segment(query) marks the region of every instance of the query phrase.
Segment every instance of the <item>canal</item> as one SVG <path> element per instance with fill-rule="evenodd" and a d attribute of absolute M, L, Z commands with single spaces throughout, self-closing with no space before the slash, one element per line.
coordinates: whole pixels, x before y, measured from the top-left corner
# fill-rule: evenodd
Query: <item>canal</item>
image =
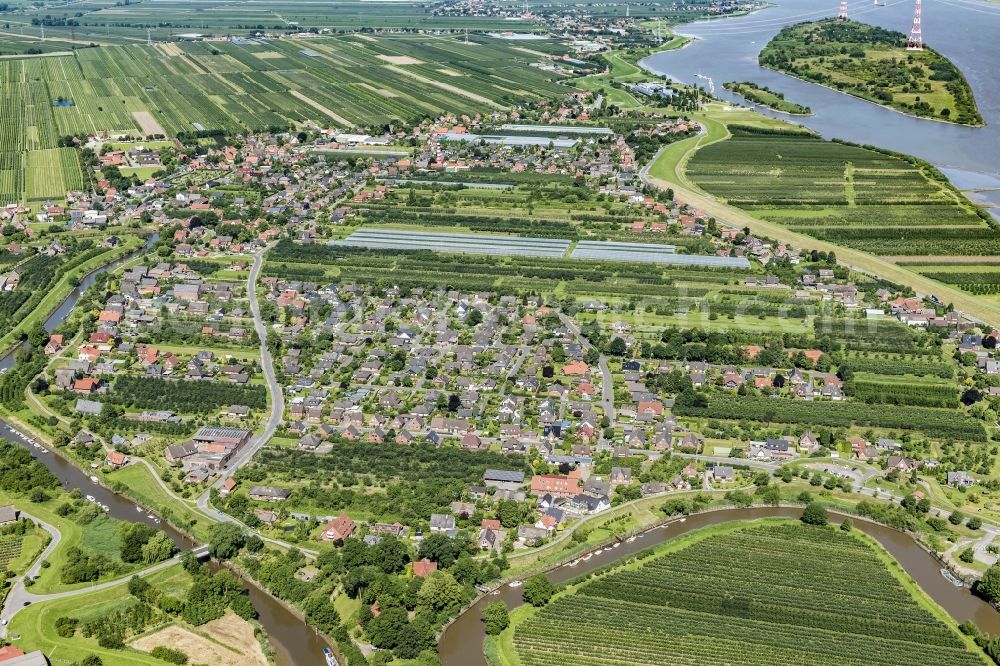
<path fill-rule="evenodd" d="M 941 566 L 934 557 L 918 545 L 910 535 L 875 523 L 852 517 L 856 528 L 875 538 L 901 565 L 923 590 L 959 622 L 972 619 L 982 630 L 1000 634 L 1000 615 L 989 605 L 964 588 L 955 587 L 940 574 Z M 615 562 L 635 553 L 697 529 L 722 522 L 777 517 L 799 519 L 803 510 L 795 508 L 752 508 L 719 510 L 689 516 L 682 522 L 675 520 L 649 531 L 631 543 L 621 543 L 618 548 L 607 549 L 574 567 L 561 566 L 546 573 L 552 583 L 562 583 Z M 485 636 L 481 615 L 482 609 L 489 604 L 502 600 L 510 609 L 522 605 L 521 589 L 505 585 L 496 593 L 482 597 L 445 629 L 439 644 L 439 656 L 443 666 L 486 666 L 482 644 Z"/>

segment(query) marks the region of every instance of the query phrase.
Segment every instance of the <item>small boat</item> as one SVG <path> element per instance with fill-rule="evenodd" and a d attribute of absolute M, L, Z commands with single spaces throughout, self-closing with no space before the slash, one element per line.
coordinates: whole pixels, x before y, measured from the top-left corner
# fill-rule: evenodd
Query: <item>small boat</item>
<path fill-rule="evenodd" d="M 631 543 L 635 541 L 637 537 L 634 535 L 626 539 L 626 543 Z"/>
<path fill-rule="evenodd" d="M 509 583 L 509 587 L 513 588 L 517 588 L 521 586 L 522 586 L 523 582 L 519 580 L 515 580 Z"/>
<path fill-rule="evenodd" d="M 136 506 L 135 508 L 137 512 L 142 513 L 144 509 L 140 506 Z"/>
<path fill-rule="evenodd" d="M 90 495 L 86 495 L 85 499 L 89 502 L 95 502 L 96 500 L 94 496 Z"/>
<path fill-rule="evenodd" d="M 580 559 L 579 558 L 574 560 L 567 565 L 570 567 L 575 567 L 579 565 L 580 561 Z"/>
<path fill-rule="evenodd" d="M 644 538 L 645 534 L 644 532 L 637 534 L 637 538 Z"/>
<path fill-rule="evenodd" d="M 678 522 L 682 523 L 686 522 L 686 518 L 681 518 Z"/>
<path fill-rule="evenodd" d="M 103 511 L 107 513 L 108 511 L 109 513 L 110 509 L 108 505 L 102 505 L 101 507 Z"/>
<path fill-rule="evenodd" d="M 154 524 L 160 524 L 161 522 L 159 518 L 154 518 Z"/>
<path fill-rule="evenodd" d="M 621 544 L 621 542 L 615 542 L 612 546 L 612 548 L 618 548 Z"/>
<path fill-rule="evenodd" d="M 587 553 L 580 559 L 585 562 L 590 560 L 593 554 L 591 553 Z"/>
<path fill-rule="evenodd" d="M 153 519 L 156 517 L 152 514 L 147 514 L 147 518 L 152 520 Z"/>
<path fill-rule="evenodd" d="M 90 478 L 91 482 L 95 483 L 95 484 L 99 482 L 99 479 L 95 476 L 91 475 Z"/>
<path fill-rule="evenodd" d="M 941 575 L 953 585 L 956 587 L 964 587 L 965 585 L 964 581 L 956 577 L 949 569 L 945 568 L 941 568 L 940 571 Z"/>
<path fill-rule="evenodd" d="M 326 666 L 338 666 L 338 663 L 332 651 L 329 647 L 324 647 L 322 651 L 325 661 Z"/>

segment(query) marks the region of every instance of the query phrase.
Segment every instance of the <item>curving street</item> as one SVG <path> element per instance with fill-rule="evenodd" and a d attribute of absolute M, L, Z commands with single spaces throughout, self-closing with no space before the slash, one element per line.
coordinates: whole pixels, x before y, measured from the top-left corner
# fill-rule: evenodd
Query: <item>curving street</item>
<path fill-rule="evenodd" d="M 211 487 L 218 488 L 237 470 L 244 465 L 271 439 L 281 422 L 284 411 L 284 398 L 282 389 L 277 380 L 272 357 L 267 347 L 267 329 L 261 316 L 256 287 L 266 252 L 273 246 L 269 245 L 257 253 L 247 281 L 247 293 L 254 325 L 260 344 L 261 366 L 270 396 L 270 412 L 261 433 L 255 436 L 235 455 L 230 463 Z M 219 520 L 232 519 L 211 507 L 208 502 L 210 489 L 197 498 L 197 506 Z"/>

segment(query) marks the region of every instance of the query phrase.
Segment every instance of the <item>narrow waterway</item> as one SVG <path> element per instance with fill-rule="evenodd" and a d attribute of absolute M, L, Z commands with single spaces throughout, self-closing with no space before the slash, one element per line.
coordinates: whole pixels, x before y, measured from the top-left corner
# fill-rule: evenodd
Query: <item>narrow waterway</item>
<path fill-rule="evenodd" d="M 159 239 L 159 232 L 150 235 L 142 247 L 122 257 L 107 265 L 98 268 L 86 275 L 64 300 L 45 320 L 44 327 L 46 331 L 51 332 L 66 320 L 87 288 L 93 285 L 100 274 L 116 269 L 123 264 L 148 251 Z M 13 367 L 19 347 L 15 347 L 6 355 L 0 359 L 0 371 L 6 370 Z"/>
<path fill-rule="evenodd" d="M 190 549 L 197 545 L 193 540 L 124 496 L 115 493 L 91 480 L 89 475 L 59 453 L 32 444 L 9 424 L 0 419 L 0 437 L 25 447 L 53 473 L 66 490 L 78 489 L 85 495 L 93 496 L 96 502 L 107 505 L 110 517 L 129 522 L 142 522 L 163 529 L 179 549 Z M 247 584 L 245 590 L 256 608 L 259 620 L 273 648 L 277 666 L 301 666 L 326 663 L 321 651 L 328 645 L 317 633 L 284 606 L 255 585 Z M 142 248 L 88 274 L 48 318 L 43 325 L 51 332 L 67 319 L 84 291 L 96 281 L 97 275 L 116 268 L 151 248 L 160 237 L 154 233 Z M 12 367 L 15 361 L 16 349 L 0 360 L 0 369 Z"/>
<path fill-rule="evenodd" d="M 857 528 L 878 540 L 920 586 L 925 591 L 957 621 L 972 620 L 982 629 L 991 633 L 1000 633 L 1000 614 L 965 588 L 955 587 L 940 574 L 941 567 L 935 558 L 917 544 L 911 536 L 897 530 L 852 517 Z M 548 578 L 555 583 L 561 583 L 600 568 L 647 548 L 700 528 L 724 522 L 775 517 L 797 518 L 801 516 L 801 508 L 753 508 L 714 511 L 688 516 L 684 522 L 674 521 L 663 527 L 653 529 L 631 543 L 621 543 L 619 547 L 607 549 L 574 567 L 564 566 L 548 571 Z M 510 609 L 522 605 L 521 589 L 504 586 L 496 593 L 482 597 L 444 631 L 439 644 L 439 656 L 443 666 L 486 666 L 483 654 L 484 628 L 481 619 L 482 609 L 489 604 L 502 600 Z"/>
<path fill-rule="evenodd" d="M 828 137 L 875 145 L 920 157 L 944 169 L 960 189 L 972 189 L 971 181 L 983 182 L 976 174 L 1000 176 L 1000 91 L 996 72 L 1000 62 L 1000 4 L 973 0 L 940 0 L 923 3 L 923 34 L 925 43 L 950 59 L 966 76 L 987 126 L 974 128 L 914 118 L 838 92 L 759 67 L 757 55 L 783 26 L 836 15 L 838 4 L 829 0 L 773 0 L 775 5 L 749 15 L 687 24 L 677 27 L 676 32 L 697 38 L 683 49 L 659 53 L 645 59 L 642 64 L 652 71 L 686 83 L 707 86 L 707 76 L 713 80 L 717 97 L 735 102 L 746 102 L 721 87 L 726 81 L 753 81 L 785 94 L 788 100 L 809 106 L 815 114 L 809 117 L 793 117 L 760 108 L 761 113 L 803 124 Z M 850 0 L 849 15 L 857 20 L 905 33 L 909 32 L 914 5 L 913 0 L 886 0 L 885 6 L 876 6 L 870 1 Z M 995 178 L 985 187 L 1000 188 Z"/>

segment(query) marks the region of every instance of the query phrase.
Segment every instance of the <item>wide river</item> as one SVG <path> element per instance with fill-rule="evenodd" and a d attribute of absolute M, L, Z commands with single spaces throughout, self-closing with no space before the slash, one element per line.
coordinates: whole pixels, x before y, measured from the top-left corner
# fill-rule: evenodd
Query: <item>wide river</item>
<path fill-rule="evenodd" d="M 853 517 L 856 528 L 877 539 L 919 585 L 926 592 L 957 621 L 972 620 L 982 629 L 991 633 L 1000 633 L 1000 614 L 965 588 L 955 587 L 941 575 L 938 561 L 919 546 L 909 534 Z M 752 508 L 713 511 L 689 516 L 682 522 L 675 520 L 662 527 L 653 529 L 631 543 L 622 543 L 618 548 L 608 549 L 575 567 L 564 566 L 551 570 L 547 575 L 552 582 L 561 583 L 614 562 L 634 553 L 699 528 L 734 520 L 748 520 L 771 517 L 799 518 L 803 510 L 797 508 Z M 483 650 L 484 631 L 480 613 L 485 605 L 501 600 L 510 608 L 522 605 L 521 589 L 504 586 L 496 593 L 482 597 L 444 631 L 439 644 L 439 655 L 443 666 L 486 666 Z"/>
<path fill-rule="evenodd" d="M 784 93 L 788 100 L 809 106 L 815 115 L 807 117 L 792 117 L 762 109 L 763 113 L 797 122 L 822 133 L 826 137 L 871 144 L 921 157 L 943 169 L 960 189 L 994 189 L 984 197 L 1000 204 L 1000 134 L 1000 4 L 970 0 L 926 0 L 923 4 L 923 32 L 925 43 L 949 58 L 966 75 L 987 126 L 975 128 L 913 118 L 842 93 L 802 81 L 758 66 L 757 54 L 783 26 L 835 15 L 839 6 L 836 0 L 776 0 L 776 5 L 745 16 L 697 22 L 677 27 L 677 32 L 697 39 L 683 49 L 655 54 L 641 63 L 651 71 L 686 83 L 707 86 L 707 81 L 697 75 L 713 78 L 717 96 L 736 102 L 743 101 L 721 87 L 727 81 L 752 81 Z M 850 0 L 849 15 L 857 20 L 908 33 L 913 15 L 914 0 L 885 0 L 886 6 L 875 7 L 871 1 Z"/>

